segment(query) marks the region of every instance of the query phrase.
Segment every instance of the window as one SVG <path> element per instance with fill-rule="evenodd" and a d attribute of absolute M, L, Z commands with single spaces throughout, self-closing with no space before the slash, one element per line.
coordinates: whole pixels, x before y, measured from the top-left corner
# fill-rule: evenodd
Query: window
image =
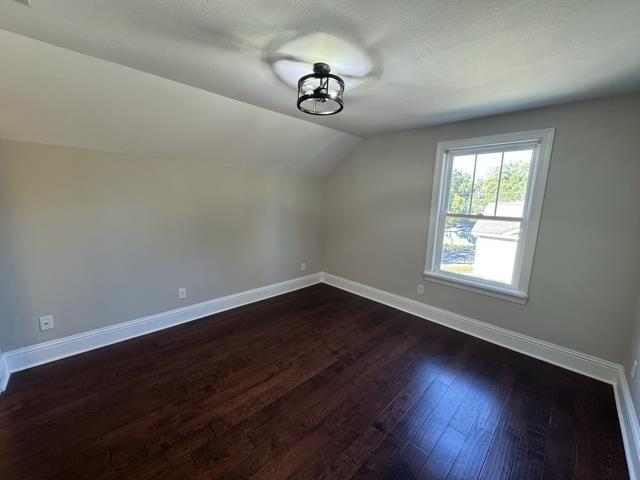
<path fill-rule="evenodd" d="M 520 303 L 526 302 L 536 239 L 554 133 L 553 129 L 542 130 L 438 143 L 425 270 L 425 279 Z"/>

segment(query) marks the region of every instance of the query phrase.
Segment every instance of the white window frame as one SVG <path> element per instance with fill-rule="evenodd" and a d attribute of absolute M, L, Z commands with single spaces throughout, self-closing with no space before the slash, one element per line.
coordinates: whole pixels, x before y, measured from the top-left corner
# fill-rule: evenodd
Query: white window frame
<path fill-rule="evenodd" d="M 554 128 L 480 137 L 442 142 L 437 143 L 436 162 L 433 180 L 433 186 L 424 277 L 430 281 L 522 304 L 526 303 L 533 264 L 534 254 L 555 130 Z M 522 218 L 520 244 L 516 254 L 516 264 L 514 268 L 513 282 L 510 286 L 495 282 L 440 270 L 440 259 L 448 202 L 453 154 L 466 150 L 477 154 L 480 149 L 490 151 L 497 146 L 502 147 L 534 146 Z M 498 220 L 510 220 L 506 216 Z"/>

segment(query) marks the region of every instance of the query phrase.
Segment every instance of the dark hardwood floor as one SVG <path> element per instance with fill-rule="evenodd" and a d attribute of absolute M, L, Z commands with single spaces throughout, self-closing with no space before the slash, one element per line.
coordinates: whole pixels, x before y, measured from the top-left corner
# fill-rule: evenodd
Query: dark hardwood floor
<path fill-rule="evenodd" d="M 325 285 L 318 285 L 146 336 L 14 374 L 7 392 L 0 397 L 0 479 L 326 479 L 622 479 L 628 476 L 612 387 Z"/>

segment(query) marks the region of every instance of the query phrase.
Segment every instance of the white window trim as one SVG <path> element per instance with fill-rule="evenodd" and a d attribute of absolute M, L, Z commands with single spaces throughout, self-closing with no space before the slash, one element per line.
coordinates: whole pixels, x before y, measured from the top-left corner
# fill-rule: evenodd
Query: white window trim
<path fill-rule="evenodd" d="M 527 302 L 529 285 L 547 177 L 555 131 L 554 128 L 545 129 L 441 142 L 437 143 L 436 162 L 433 180 L 433 189 L 428 230 L 428 238 L 424 276 L 426 280 L 522 304 Z M 444 170 L 450 167 L 447 162 L 448 153 L 453 150 L 527 142 L 536 142 L 539 146 L 537 154 L 533 157 L 527 193 L 527 203 L 522 219 L 523 231 L 521 244 L 517 256 L 514 277 L 514 288 L 495 283 L 439 270 L 439 259 L 435 258 L 438 252 L 436 248 L 439 244 L 440 230 L 444 228 L 444 219 L 448 202 L 449 174 Z"/>

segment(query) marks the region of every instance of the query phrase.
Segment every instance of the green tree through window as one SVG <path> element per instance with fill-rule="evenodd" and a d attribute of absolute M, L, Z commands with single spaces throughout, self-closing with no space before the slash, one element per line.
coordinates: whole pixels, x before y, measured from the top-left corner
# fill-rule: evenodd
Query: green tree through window
<path fill-rule="evenodd" d="M 495 204 L 498 195 L 498 203 L 524 202 L 529 175 L 530 161 L 503 161 L 502 172 L 499 166 L 492 168 L 484 178 L 478 179 L 473 184 L 473 174 L 465 171 L 454 168 L 451 179 L 448 212 L 461 214 L 474 213 L 483 213 L 488 204 Z M 447 217 L 445 226 L 449 229 L 455 229 L 459 237 L 464 239 L 475 245 L 475 237 L 470 233 L 475 223 L 472 219 L 453 217 Z"/>
<path fill-rule="evenodd" d="M 499 198 L 498 202 L 502 203 L 509 202 L 523 202 L 527 187 L 529 172 L 529 162 L 504 162 L 501 177 L 499 167 L 493 168 L 485 178 L 477 180 L 473 188 L 473 198 L 472 213 L 482 213 L 488 204 L 495 202 L 498 191 L 498 182 L 500 182 Z M 469 213 L 469 206 L 472 188 L 472 174 L 458 170 L 453 170 L 450 189 L 449 213 Z"/>

